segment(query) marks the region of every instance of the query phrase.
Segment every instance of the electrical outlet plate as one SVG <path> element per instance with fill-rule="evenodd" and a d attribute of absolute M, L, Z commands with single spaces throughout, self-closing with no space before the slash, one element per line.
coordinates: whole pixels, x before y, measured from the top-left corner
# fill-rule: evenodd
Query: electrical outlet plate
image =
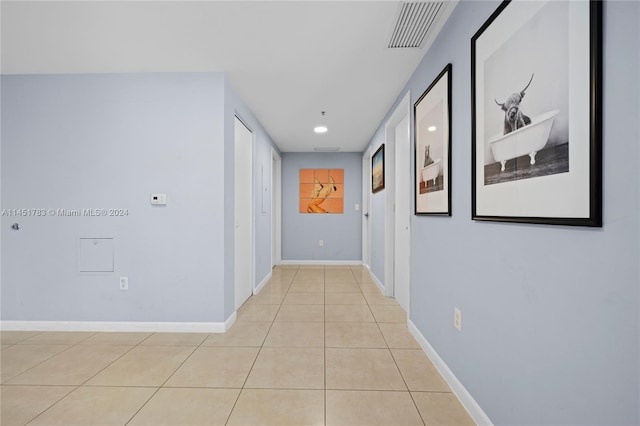
<path fill-rule="evenodd" d="M 461 316 L 461 312 L 458 308 L 454 308 L 454 327 L 459 331 L 461 331 L 461 320 L 462 322 Z"/>
<path fill-rule="evenodd" d="M 324 247 L 324 240 L 319 240 L 319 245 L 320 247 Z"/>
<path fill-rule="evenodd" d="M 120 290 L 128 290 L 128 277 L 120 277 Z"/>

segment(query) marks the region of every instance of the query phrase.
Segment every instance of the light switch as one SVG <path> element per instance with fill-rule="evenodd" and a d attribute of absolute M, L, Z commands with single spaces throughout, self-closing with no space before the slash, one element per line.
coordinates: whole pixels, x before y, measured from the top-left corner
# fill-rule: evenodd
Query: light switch
<path fill-rule="evenodd" d="M 167 194 L 159 193 L 152 193 L 150 199 L 152 205 L 166 205 L 167 203 Z"/>

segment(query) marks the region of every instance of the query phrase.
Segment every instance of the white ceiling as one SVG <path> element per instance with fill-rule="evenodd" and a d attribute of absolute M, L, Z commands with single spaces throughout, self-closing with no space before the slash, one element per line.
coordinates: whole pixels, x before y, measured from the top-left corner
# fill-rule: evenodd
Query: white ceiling
<path fill-rule="evenodd" d="M 1 5 L 1 70 L 3 74 L 163 72 L 192 72 L 225 71 L 236 89 L 282 151 L 313 151 L 315 147 L 337 146 L 342 151 L 363 151 L 456 3 L 451 1 L 421 49 L 387 49 L 387 45 L 399 11 L 400 1 L 122 1 L 3 1 Z M 314 134 L 312 128 L 324 123 L 330 131 L 323 135 Z"/>

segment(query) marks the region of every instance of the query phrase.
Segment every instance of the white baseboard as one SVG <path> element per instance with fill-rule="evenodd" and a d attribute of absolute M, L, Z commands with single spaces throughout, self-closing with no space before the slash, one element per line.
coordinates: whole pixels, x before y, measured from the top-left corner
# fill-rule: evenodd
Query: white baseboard
<path fill-rule="evenodd" d="M 225 320 L 224 327 L 224 332 L 228 331 L 235 322 L 237 318 L 237 311 L 234 311 L 226 321 Z"/>
<path fill-rule="evenodd" d="M 272 277 L 272 271 L 270 271 L 268 275 L 257 285 L 253 292 L 254 295 L 257 295 Z"/>
<path fill-rule="evenodd" d="M 169 332 L 192 333 L 223 333 L 229 329 L 236 319 L 235 311 L 225 322 L 105 322 L 83 321 L 0 321 L 0 329 L 4 331 L 81 331 L 104 332 Z"/>
<path fill-rule="evenodd" d="M 478 425 L 485 426 L 492 426 L 493 423 L 472 396 L 445 363 L 411 320 L 409 320 L 407 325 L 410 332 L 416 339 L 428 357 L 432 362 L 443 378 L 447 383 L 466 410 L 476 423 Z"/>
<path fill-rule="evenodd" d="M 369 274 L 374 282 L 379 288 L 382 294 L 384 295 L 385 293 L 385 289 L 383 284 L 382 283 L 374 273 L 370 270 L 369 266 L 366 266 L 369 272 Z"/>
<path fill-rule="evenodd" d="M 362 260 L 348 260 L 344 261 L 330 260 L 282 260 L 281 263 L 283 265 L 331 265 L 336 266 L 347 265 L 362 265 Z"/>

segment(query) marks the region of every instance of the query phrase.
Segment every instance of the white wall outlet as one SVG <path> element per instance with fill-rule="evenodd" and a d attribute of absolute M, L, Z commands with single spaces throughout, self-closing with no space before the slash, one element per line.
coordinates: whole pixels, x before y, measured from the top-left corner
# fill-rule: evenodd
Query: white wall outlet
<path fill-rule="evenodd" d="M 150 201 L 152 205 L 166 205 L 167 203 L 167 194 L 159 193 L 152 193 L 150 197 Z"/>
<path fill-rule="evenodd" d="M 355 204 L 355 211 L 359 211 L 360 210 L 360 206 L 359 204 Z"/>
<path fill-rule="evenodd" d="M 320 247 L 324 247 L 324 240 L 319 240 L 319 245 Z"/>
<path fill-rule="evenodd" d="M 128 290 L 128 277 L 120 277 L 120 290 Z"/>
<path fill-rule="evenodd" d="M 461 323 L 462 319 L 461 316 L 461 312 L 458 308 L 454 308 L 454 327 L 459 331 L 461 331 Z"/>

